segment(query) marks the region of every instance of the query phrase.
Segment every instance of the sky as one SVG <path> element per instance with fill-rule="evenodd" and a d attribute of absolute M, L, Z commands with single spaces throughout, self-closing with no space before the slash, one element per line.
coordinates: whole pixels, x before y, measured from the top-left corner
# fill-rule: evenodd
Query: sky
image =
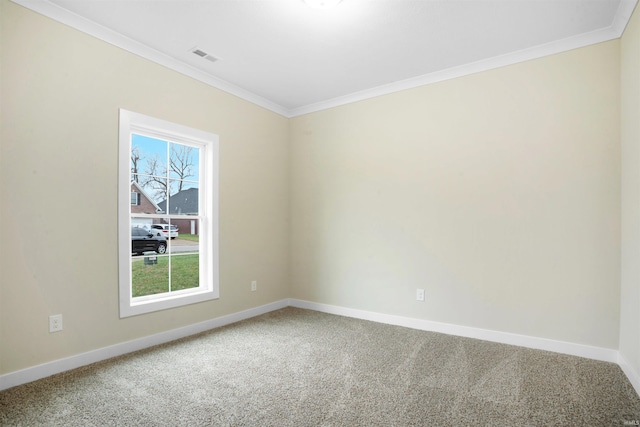
<path fill-rule="evenodd" d="M 156 170 L 156 179 L 166 182 L 168 160 L 171 150 L 179 150 L 189 147 L 187 146 L 137 134 L 132 134 L 132 151 L 137 148 L 141 157 L 138 163 L 139 183 L 142 184 L 148 177 L 144 175 L 150 170 L 150 161 L 157 158 L 159 167 Z M 199 163 L 199 148 L 193 147 L 187 159 L 191 165 L 190 170 L 190 176 L 186 177 L 183 183 L 183 189 L 198 187 Z M 156 203 L 160 203 L 166 199 L 166 195 L 160 191 L 161 187 L 158 183 L 151 183 L 143 186 L 146 193 L 153 198 Z M 179 184 L 177 180 L 181 176 L 170 170 L 170 190 L 173 195 L 178 190 Z M 133 162 L 131 162 L 131 168 L 133 172 Z"/>

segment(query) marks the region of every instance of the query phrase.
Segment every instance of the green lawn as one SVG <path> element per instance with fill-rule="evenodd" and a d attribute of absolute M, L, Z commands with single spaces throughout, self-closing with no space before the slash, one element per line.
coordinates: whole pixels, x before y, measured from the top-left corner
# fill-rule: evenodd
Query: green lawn
<path fill-rule="evenodd" d="M 157 256 L 157 264 L 149 265 L 144 265 L 144 257 L 137 257 L 132 260 L 132 293 L 133 297 L 149 295 L 160 293 L 168 292 L 169 288 L 169 256 Z M 199 286 L 199 254 L 190 254 L 188 255 L 173 255 L 171 258 L 171 291 L 191 288 Z"/>
<path fill-rule="evenodd" d="M 199 237 L 198 235 L 190 234 L 184 234 L 180 233 L 178 237 L 178 239 L 191 241 L 195 242 L 199 242 Z"/>

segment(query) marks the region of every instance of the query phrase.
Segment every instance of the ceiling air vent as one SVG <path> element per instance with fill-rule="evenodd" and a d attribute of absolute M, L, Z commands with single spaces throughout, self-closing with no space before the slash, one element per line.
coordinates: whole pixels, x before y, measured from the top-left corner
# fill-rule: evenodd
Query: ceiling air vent
<path fill-rule="evenodd" d="M 219 58 L 217 58 L 198 48 L 194 48 L 190 51 L 196 55 L 197 55 L 211 62 L 215 62 L 219 60 Z"/>

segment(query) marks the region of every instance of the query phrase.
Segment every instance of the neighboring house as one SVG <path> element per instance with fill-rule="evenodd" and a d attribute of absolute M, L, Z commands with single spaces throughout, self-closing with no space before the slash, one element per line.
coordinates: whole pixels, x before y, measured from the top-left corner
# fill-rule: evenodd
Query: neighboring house
<path fill-rule="evenodd" d="M 190 188 L 185 190 L 180 191 L 169 198 L 169 209 L 167 212 L 167 200 L 158 203 L 158 206 L 162 211 L 172 215 L 198 215 L 198 202 L 199 192 L 198 188 Z M 179 229 L 179 233 L 192 234 L 198 234 L 198 221 L 195 219 L 181 219 L 177 220 L 172 220 L 172 224 L 176 225 Z"/>
<path fill-rule="evenodd" d="M 160 210 L 159 206 L 152 200 L 138 183 L 134 181 L 131 184 L 131 213 L 152 214 L 158 213 Z M 135 226 L 148 229 L 150 225 L 154 223 L 153 219 L 149 218 L 137 218 L 133 217 L 131 221 L 132 226 Z"/>

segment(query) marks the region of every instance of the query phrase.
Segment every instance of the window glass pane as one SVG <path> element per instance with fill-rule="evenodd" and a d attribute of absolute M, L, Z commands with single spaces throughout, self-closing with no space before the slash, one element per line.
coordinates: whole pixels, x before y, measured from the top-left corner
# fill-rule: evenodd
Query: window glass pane
<path fill-rule="evenodd" d="M 131 182 L 131 201 L 130 212 L 133 214 L 154 214 L 159 213 L 159 202 L 166 199 L 165 195 L 162 192 L 162 186 L 160 182 L 155 182 L 152 184 L 143 185 L 142 183 Z"/>
<path fill-rule="evenodd" d="M 176 143 L 170 143 L 169 155 L 170 157 L 170 178 L 180 180 L 198 181 L 200 171 L 199 170 L 200 150 L 199 148 Z"/>
<path fill-rule="evenodd" d="M 190 251 L 194 252 L 198 251 L 197 246 L 199 242 L 199 220 L 196 218 L 189 218 L 185 219 L 179 218 L 173 218 L 171 221 L 171 225 L 175 227 L 175 231 L 177 234 L 177 239 L 173 242 L 174 246 L 181 245 L 191 245 Z M 178 251 L 177 247 L 175 251 Z"/>
<path fill-rule="evenodd" d="M 167 178 L 168 160 L 168 142 L 161 140 L 137 134 L 131 134 L 131 150 L 130 157 L 132 180 L 137 182 L 137 175 L 156 176 Z"/>
<path fill-rule="evenodd" d="M 136 205 L 132 203 L 131 213 L 143 213 L 154 214 L 158 212 L 158 204 L 167 198 L 167 180 L 169 164 L 168 161 L 168 142 L 161 140 L 132 133 L 130 158 L 131 178 L 131 191 L 139 193 L 139 203 Z"/>
<path fill-rule="evenodd" d="M 199 286 L 199 254 L 175 254 L 171 259 L 171 291 L 176 291 L 184 289 L 195 288 Z"/>
<path fill-rule="evenodd" d="M 171 233 L 177 237 L 171 241 L 172 254 L 198 253 L 200 251 L 199 244 L 199 235 L 197 234 L 199 231 L 199 220 L 195 218 L 193 219 L 178 219 L 176 218 L 171 220 Z"/>
<path fill-rule="evenodd" d="M 166 238 L 154 234 L 145 222 L 143 218 L 132 218 L 131 237 L 131 252 L 132 252 L 131 263 L 132 296 L 136 297 L 160 293 L 169 291 L 169 265 L 167 256 L 161 255 L 167 252 Z"/>
<path fill-rule="evenodd" d="M 144 255 L 131 257 L 131 265 L 132 297 L 136 297 L 169 292 L 169 257 L 160 255 L 153 253 L 148 253 Z"/>
<path fill-rule="evenodd" d="M 153 214 L 162 213 L 166 210 L 167 188 L 167 180 L 163 178 L 140 175 L 140 183 L 131 183 L 132 189 L 136 188 L 140 193 L 140 201 L 139 205 L 131 207 L 131 213 L 138 213 Z"/>
<path fill-rule="evenodd" d="M 141 216 L 132 216 L 131 219 L 131 227 L 134 228 L 140 228 L 146 230 L 144 231 L 148 231 L 153 220 L 147 217 Z"/>
<path fill-rule="evenodd" d="M 165 218 L 155 218 L 150 222 L 149 229 L 156 237 L 165 239 L 168 246 L 170 244 L 172 239 L 176 238 L 178 236 L 178 232 L 175 226 L 171 225 L 171 220 L 167 217 Z M 169 249 L 167 252 L 170 253 Z"/>
<path fill-rule="evenodd" d="M 131 253 L 134 255 L 141 255 L 150 252 L 159 254 L 163 254 L 167 252 L 167 244 L 165 238 L 154 233 L 152 226 L 143 222 L 137 218 L 132 218 L 131 235 Z"/>
<path fill-rule="evenodd" d="M 167 213 L 171 215 L 199 215 L 199 190 L 197 182 L 177 180 L 170 180 L 170 188 L 169 209 Z"/>

